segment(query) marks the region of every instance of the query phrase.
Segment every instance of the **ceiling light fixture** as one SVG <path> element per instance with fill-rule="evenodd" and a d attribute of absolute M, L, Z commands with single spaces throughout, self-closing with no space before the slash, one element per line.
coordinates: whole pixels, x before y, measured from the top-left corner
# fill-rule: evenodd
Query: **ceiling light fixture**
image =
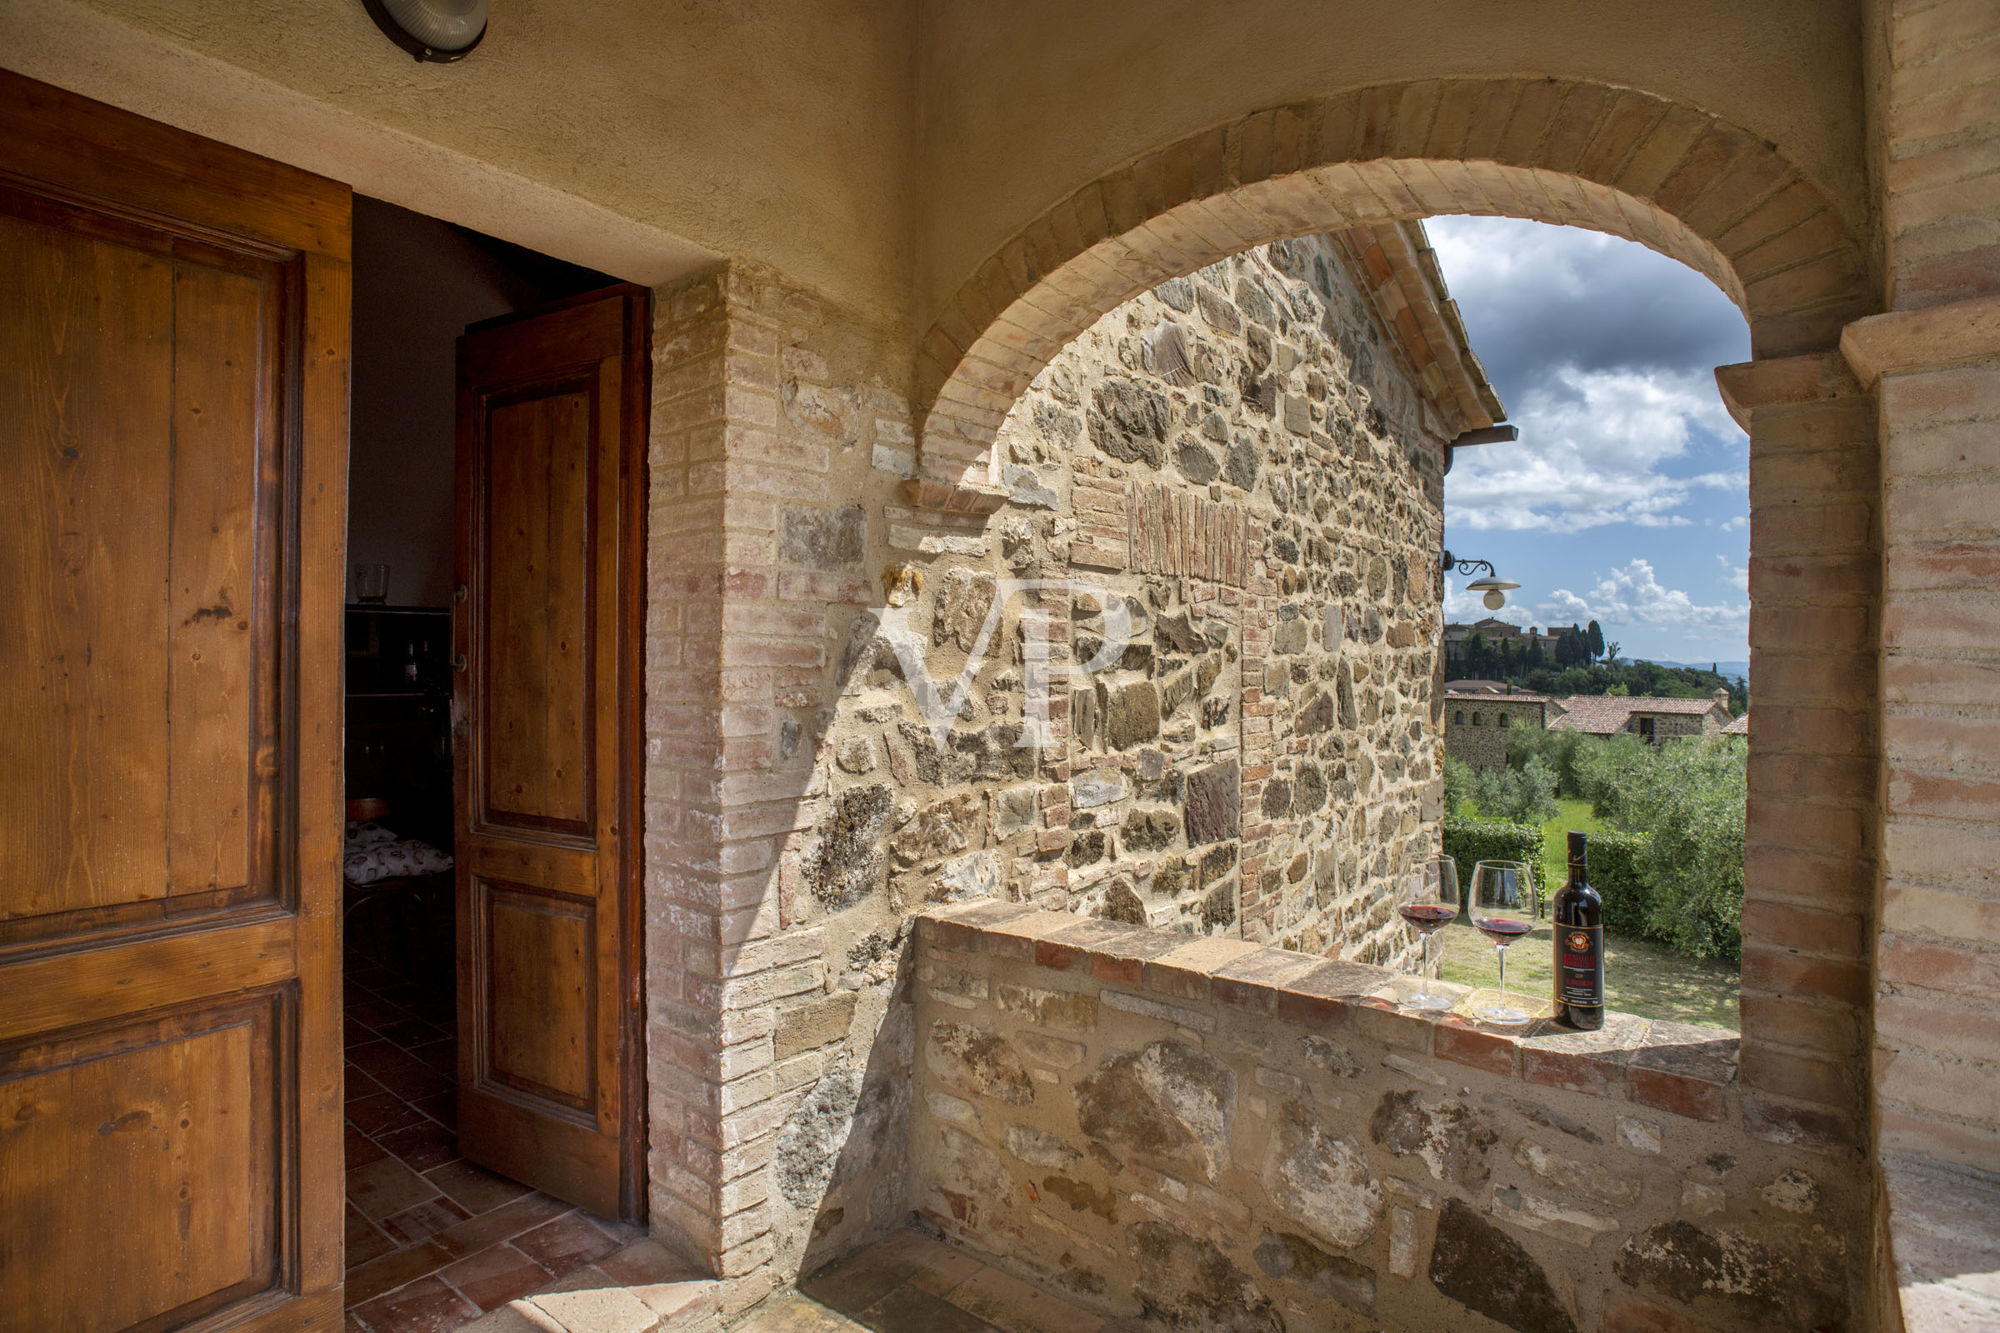
<path fill-rule="evenodd" d="M 480 44 L 487 30 L 488 0 L 362 0 L 366 11 L 385 35 L 419 61 L 444 63 L 461 60 Z"/>

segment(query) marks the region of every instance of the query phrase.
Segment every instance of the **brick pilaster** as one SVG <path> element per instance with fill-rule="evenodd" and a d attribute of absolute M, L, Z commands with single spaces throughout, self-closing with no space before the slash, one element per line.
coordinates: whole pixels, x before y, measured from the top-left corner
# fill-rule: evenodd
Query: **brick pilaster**
<path fill-rule="evenodd" d="M 1751 438 L 1750 642 L 1753 688 L 1742 932 L 1742 1091 L 1746 1130 L 1775 1140 L 1859 1147 L 1866 1139 L 1865 1029 L 1870 997 L 1869 939 L 1873 927 L 1879 847 L 1877 680 L 1877 611 L 1880 595 L 1879 482 L 1872 402 L 1835 352 L 1746 363 L 1716 372 L 1726 401 Z"/>

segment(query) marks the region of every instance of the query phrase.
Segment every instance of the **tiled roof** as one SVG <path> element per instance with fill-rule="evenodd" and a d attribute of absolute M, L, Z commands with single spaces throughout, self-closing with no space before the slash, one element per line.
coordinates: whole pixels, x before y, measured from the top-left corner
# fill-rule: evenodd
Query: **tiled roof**
<path fill-rule="evenodd" d="M 1721 730 L 1723 734 L 1748 736 L 1749 732 L 1749 719 L 1747 711 L 1742 715 L 1737 717 Z"/>
<path fill-rule="evenodd" d="M 1698 716 L 1718 707 L 1715 699 L 1684 699 L 1643 696 L 1572 696 L 1559 701 L 1565 714 L 1550 726 L 1552 730 L 1573 730 L 1596 734 L 1608 734 L 1622 730 L 1635 714 L 1670 714 Z"/>
<path fill-rule="evenodd" d="M 1526 692 L 1502 693 L 1497 691 L 1456 689 L 1447 685 L 1445 698 L 1449 699 L 1489 704 L 1513 702 L 1526 703 L 1549 703 L 1554 702 L 1551 696 Z"/>

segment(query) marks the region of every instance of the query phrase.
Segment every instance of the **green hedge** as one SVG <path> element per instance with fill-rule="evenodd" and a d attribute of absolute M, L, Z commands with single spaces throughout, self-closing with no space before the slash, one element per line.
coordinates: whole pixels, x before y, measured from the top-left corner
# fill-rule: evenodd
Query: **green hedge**
<path fill-rule="evenodd" d="M 1648 917 L 1647 877 L 1644 868 L 1650 836 L 1642 833 L 1597 832 L 1589 835 L 1589 880 L 1603 898 L 1603 924 L 1612 933 L 1636 936 L 1645 933 Z"/>
<path fill-rule="evenodd" d="M 1542 883 L 1543 832 L 1540 826 L 1516 824 L 1448 815 L 1442 822 L 1443 851 L 1457 862 L 1462 893 L 1471 893 L 1473 867 L 1478 860 L 1511 860 L 1525 862 L 1530 866 L 1539 892 L 1546 894 L 1550 887 Z"/>

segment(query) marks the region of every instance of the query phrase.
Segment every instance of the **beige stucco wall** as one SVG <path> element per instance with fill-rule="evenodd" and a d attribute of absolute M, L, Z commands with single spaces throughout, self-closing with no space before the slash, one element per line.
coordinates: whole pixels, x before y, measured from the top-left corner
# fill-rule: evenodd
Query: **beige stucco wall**
<path fill-rule="evenodd" d="M 911 22 L 908 0 L 765 0 L 753 5 L 607 0 L 511 0 L 495 5 L 487 40 L 461 64 L 418 64 L 382 36 L 355 0 L 0 0 L 0 65 L 352 184 L 359 190 L 637 281 L 659 284 L 731 255 L 777 265 L 873 330 L 896 330 L 907 305 Z"/>
<path fill-rule="evenodd" d="M 1769 140 L 1865 225 L 1858 0 L 1702 0 L 1672 7 L 1575 5 L 1551 0 L 1497 7 L 1467 0 L 1396 6 L 1301 5 L 1255 0 L 1220 11 L 1197 3 L 989 4 L 903 0 L 771 0 L 755 5 L 516 0 L 499 8 L 487 43 L 463 65 L 419 67 L 387 42 L 350 0 L 0 0 L 0 62 L 19 71 L 355 184 L 364 191 L 644 282 L 667 281 L 721 255 L 770 264 L 887 335 L 921 329 L 960 282 L 1024 223 L 1090 180 L 1157 145 L 1256 108 L 1371 83 L 1442 76 L 1550 73 L 1645 89 L 1696 104 Z M 908 343 L 880 351 L 885 367 L 906 358 Z"/>
<path fill-rule="evenodd" d="M 1553 74 L 1642 89 L 1694 103 L 1767 139 L 1850 209 L 1850 223 L 1864 225 L 1858 0 L 1696 0 L 1670 6 L 1577 4 L 1570 0 L 1528 0 L 1499 7 L 1479 0 L 1428 0 L 1404 5 L 1312 4 L 1254 0 L 1220 9 L 1196 0 L 1100 0 L 1087 6 L 1044 0 L 998 6 L 978 0 L 947 0 L 923 7 L 921 48 L 919 282 L 919 324 L 927 323 L 962 280 L 1019 228 L 1063 196 L 1160 144 L 1257 109 L 1368 84 L 1441 77 Z"/>

